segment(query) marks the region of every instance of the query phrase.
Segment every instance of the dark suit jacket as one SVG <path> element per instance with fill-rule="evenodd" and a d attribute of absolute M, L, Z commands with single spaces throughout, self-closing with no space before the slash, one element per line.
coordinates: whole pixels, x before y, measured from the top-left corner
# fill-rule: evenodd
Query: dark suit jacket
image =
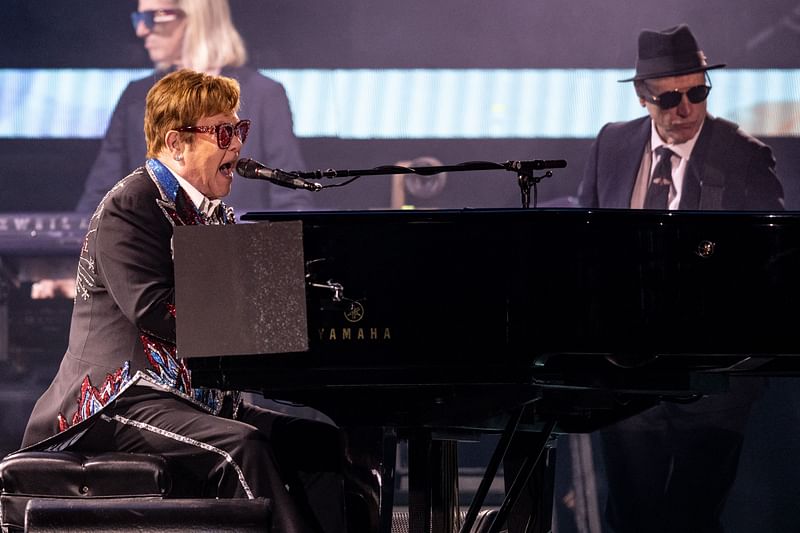
<path fill-rule="evenodd" d="M 305 166 L 293 128 L 291 112 L 284 88 L 281 84 L 263 76 L 250 67 L 224 68 L 220 74 L 239 80 L 241 90 L 240 118 L 250 118 L 252 124 L 248 138 L 242 149 L 241 157 L 250 157 L 270 167 L 288 170 L 304 170 Z M 130 83 L 121 96 L 116 106 L 98 154 L 85 183 L 85 188 L 76 210 L 83 213 L 91 213 L 105 194 L 121 176 L 125 176 L 139 165 L 146 155 L 146 145 L 143 131 L 146 94 L 160 76 L 155 74 Z M 234 183 L 231 194 L 225 199 L 227 203 L 235 207 L 238 213 L 257 210 L 287 210 L 310 209 L 314 203 L 310 193 L 283 188 L 267 182 L 238 178 Z"/>
<path fill-rule="evenodd" d="M 99 412 L 112 396 L 119 395 L 142 378 L 154 388 L 176 393 L 212 412 L 209 404 L 192 390 L 185 367 L 176 357 L 175 342 L 174 274 L 171 246 L 174 225 L 204 223 L 188 197 L 172 177 L 174 197 L 151 172 L 142 167 L 116 184 L 92 216 L 79 260 L 77 280 L 77 294 L 73 310 L 68 348 L 55 378 L 34 407 L 23 440 L 24 447 L 75 427 Z M 218 212 L 221 216 L 226 210 L 221 204 Z"/>
<path fill-rule="evenodd" d="M 680 209 L 696 210 L 783 210 L 783 189 L 774 171 L 775 160 L 769 147 L 741 130 L 734 123 L 708 115 L 706 119 L 692 153 L 684 179 Z M 628 122 L 611 123 L 604 126 L 592 146 L 579 189 L 578 198 L 581 207 L 628 208 L 642 157 L 651 135 L 651 120 L 648 116 Z"/>

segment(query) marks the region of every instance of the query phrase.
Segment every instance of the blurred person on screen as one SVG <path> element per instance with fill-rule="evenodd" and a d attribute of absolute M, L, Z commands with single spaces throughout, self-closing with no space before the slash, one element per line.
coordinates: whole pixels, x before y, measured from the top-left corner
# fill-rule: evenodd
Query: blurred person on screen
<path fill-rule="evenodd" d="M 187 68 L 214 75 L 220 74 L 237 80 L 240 84 L 242 113 L 253 118 L 256 125 L 250 133 L 249 142 L 242 155 L 256 160 L 272 168 L 299 170 L 305 167 L 298 141 L 294 134 L 291 109 L 283 86 L 246 65 L 247 53 L 243 39 L 234 26 L 228 0 L 138 0 L 137 11 L 131 13 L 131 23 L 154 65 L 154 72 L 147 77 L 131 82 L 123 92 L 114 110 L 97 156 L 86 179 L 76 210 L 89 216 L 118 179 L 135 169 L 145 157 L 146 149 L 143 127 L 146 94 L 153 85 L 166 74 L 178 68 Z M 230 201 L 240 215 L 249 211 L 281 210 L 286 211 L 313 209 L 313 199 L 308 191 L 292 190 L 258 180 L 246 180 L 241 178 L 233 189 Z M 41 279 L 32 284 L 31 297 L 35 299 L 75 298 L 75 279 Z"/>
<path fill-rule="evenodd" d="M 247 52 L 242 38 L 233 23 L 228 0 L 138 0 L 138 10 L 131 14 L 132 25 L 155 67 L 153 74 L 129 84 L 118 101 L 96 159 L 91 168 L 76 211 L 90 214 L 121 175 L 125 176 L 140 164 L 146 153 L 143 129 L 145 97 L 150 87 L 167 73 L 181 67 L 210 74 L 220 74 L 237 80 L 241 87 L 241 113 L 252 118 L 255 125 L 241 157 L 252 158 L 272 168 L 299 170 L 305 168 L 298 141 L 293 132 L 292 114 L 284 87 L 279 83 L 262 75 L 254 68 L 247 66 Z M 310 193 L 279 187 L 265 182 L 240 179 L 234 188 L 230 200 L 240 214 L 249 211 L 310 209 L 313 205 Z"/>

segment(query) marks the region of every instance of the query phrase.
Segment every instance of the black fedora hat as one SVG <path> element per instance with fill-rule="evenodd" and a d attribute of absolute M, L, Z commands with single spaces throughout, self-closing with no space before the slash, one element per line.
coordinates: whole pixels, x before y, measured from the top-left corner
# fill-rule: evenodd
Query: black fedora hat
<path fill-rule="evenodd" d="M 630 78 L 618 81 L 624 82 L 689 74 L 724 67 L 725 64 L 709 65 L 704 54 L 699 48 L 696 40 L 687 24 L 682 24 L 662 31 L 644 30 L 639 34 L 638 45 L 638 53 L 635 76 Z"/>

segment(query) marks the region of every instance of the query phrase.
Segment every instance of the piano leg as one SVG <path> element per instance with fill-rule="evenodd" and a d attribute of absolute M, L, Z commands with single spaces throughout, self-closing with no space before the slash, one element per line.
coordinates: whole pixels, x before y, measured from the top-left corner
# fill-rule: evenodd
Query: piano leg
<path fill-rule="evenodd" d="M 408 491 L 409 513 L 409 533 L 426 532 L 431 530 L 431 511 L 432 500 L 430 492 L 432 472 L 431 467 L 432 441 L 428 432 L 418 432 L 417 434 L 408 438 L 408 470 L 409 486 Z"/>
<path fill-rule="evenodd" d="M 549 533 L 552 511 L 552 495 L 555 453 L 548 445 L 555 423 L 547 423 L 541 432 L 518 432 L 517 427 L 522 414 L 521 410 L 509 422 L 486 470 L 482 483 L 462 525 L 459 503 L 457 441 L 435 439 L 429 429 L 413 430 L 404 436 L 408 442 L 409 512 L 409 533 L 454 533 L 458 531 L 469 533 L 501 462 L 508 452 L 506 464 L 507 476 L 517 472 L 513 482 L 509 484 L 505 500 L 495 516 L 489 532 L 497 533 L 507 519 L 514 525 L 522 523 L 514 532 Z M 349 524 L 351 530 L 367 533 L 391 533 L 393 513 L 397 438 L 396 429 L 381 427 L 345 428 L 349 467 L 346 479 L 349 506 L 348 517 L 356 516 Z M 522 495 L 522 503 L 511 516 L 512 507 Z"/>
<path fill-rule="evenodd" d="M 398 436 L 395 429 L 386 427 L 352 427 L 343 429 L 346 435 L 348 468 L 345 477 L 348 509 L 347 513 L 349 530 L 361 533 L 390 533 L 392 529 L 396 459 Z M 447 440 L 434 440 L 429 430 L 418 430 L 407 436 L 408 443 L 409 513 L 409 533 L 455 533 L 459 525 L 458 474 L 456 442 Z"/>
<path fill-rule="evenodd" d="M 458 478 L 457 442 L 450 440 L 434 440 L 429 430 L 418 430 L 408 435 L 409 516 L 409 533 L 455 533 L 460 525 Z"/>

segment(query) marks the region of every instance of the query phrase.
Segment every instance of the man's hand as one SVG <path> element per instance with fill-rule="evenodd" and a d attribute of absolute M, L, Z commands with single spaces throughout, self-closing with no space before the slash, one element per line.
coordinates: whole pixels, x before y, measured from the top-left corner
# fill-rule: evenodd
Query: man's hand
<path fill-rule="evenodd" d="M 73 300 L 76 296 L 76 283 L 73 277 L 68 279 L 43 279 L 33 284 L 31 288 L 31 299 L 37 299 L 69 298 Z"/>

